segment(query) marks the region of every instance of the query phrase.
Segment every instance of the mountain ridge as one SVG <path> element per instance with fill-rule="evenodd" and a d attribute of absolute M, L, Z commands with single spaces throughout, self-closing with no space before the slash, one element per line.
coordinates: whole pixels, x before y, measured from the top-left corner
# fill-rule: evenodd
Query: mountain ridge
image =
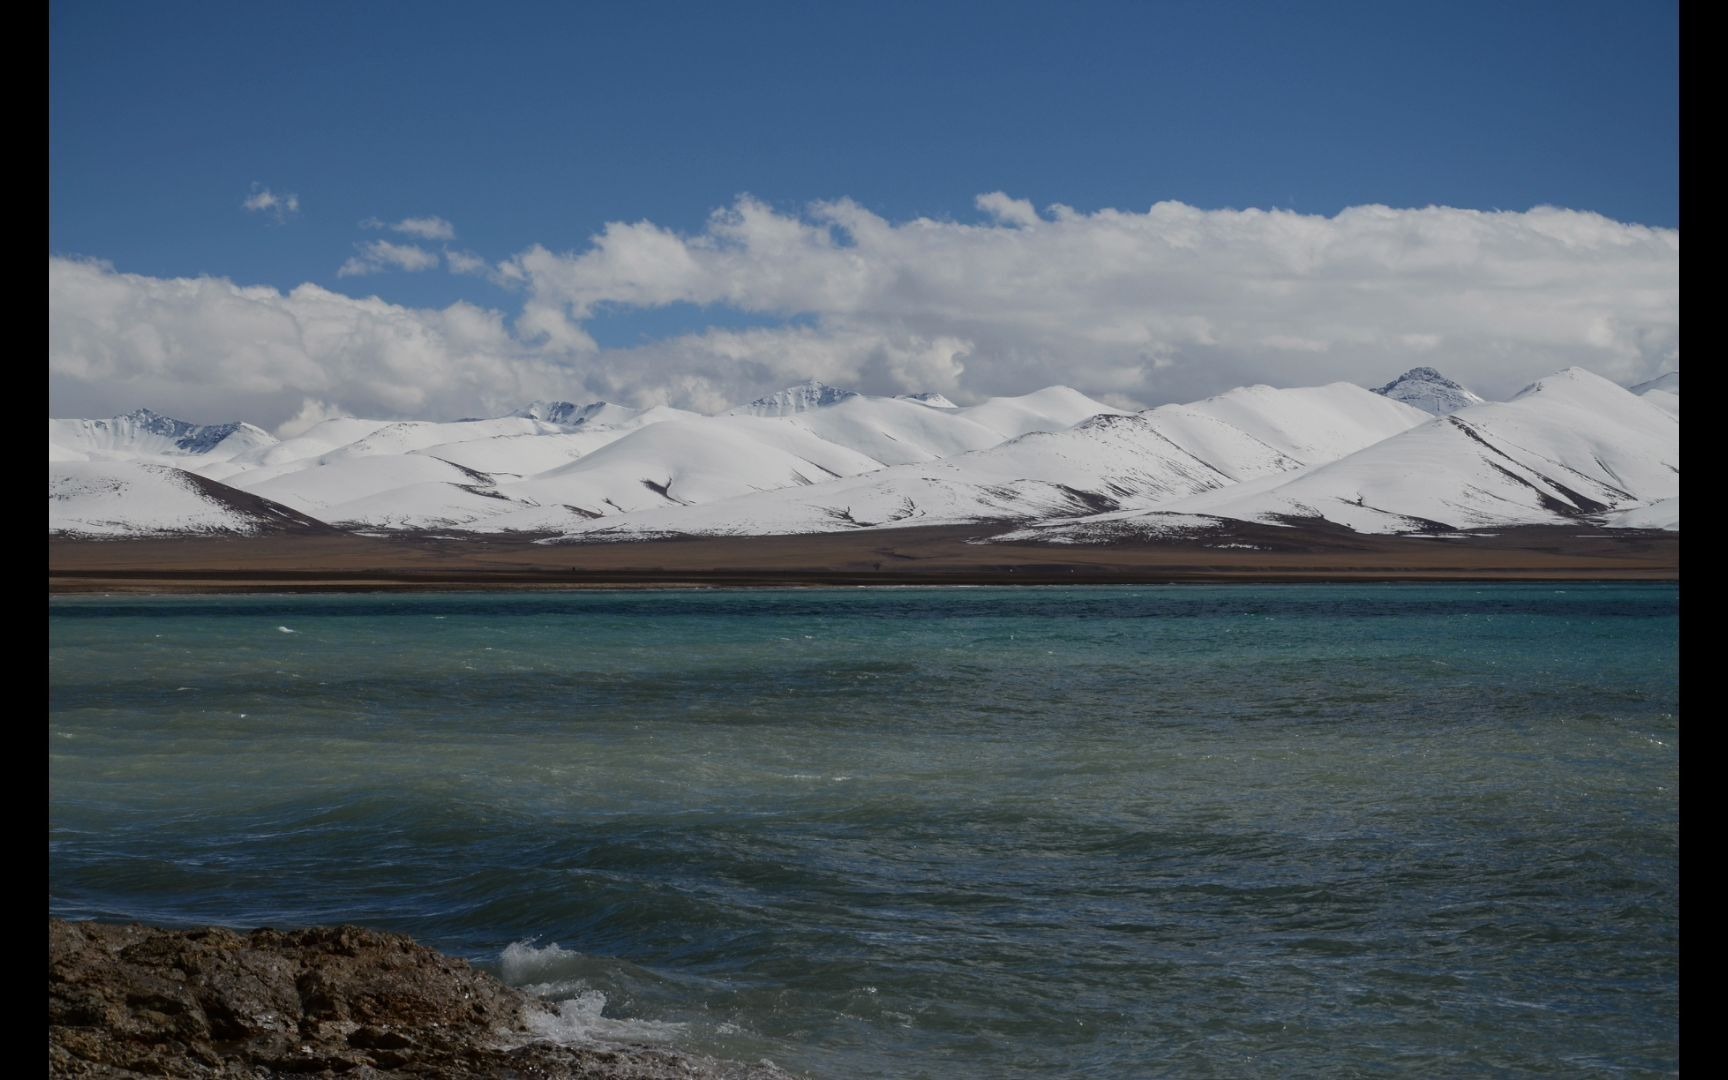
<path fill-rule="evenodd" d="M 718 415 L 604 402 L 535 401 L 494 419 L 383 422 L 338 416 L 280 441 L 250 424 L 194 425 L 143 409 L 108 420 L 50 420 L 50 499 L 97 498 L 102 488 L 74 465 L 131 463 L 176 469 L 220 485 L 215 503 L 230 506 L 229 490 L 344 529 L 627 538 L 657 535 L 740 535 L 888 527 L 898 523 L 1007 522 L 1038 530 L 1072 520 L 1154 513 L 1260 521 L 1305 514 L 1372 531 L 1419 531 L 1531 520 L 1672 521 L 1677 528 L 1677 372 L 1659 378 L 1640 395 L 1576 367 L 1539 379 L 1509 402 L 1473 404 L 1435 415 L 1430 397 L 1411 403 L 1384 391 L 1393 386 L 1458 387 L 1431 369 L 1416 369 L 1374 391 L 1344 381 L 1315 387 L 1244 386 L 1195 402 L 1130 412 L 1060 385 L 960 407 L 934 394 L 874 397 L 808 380 Z M 129 513 L 142 533 L 165 527 L 144 493 L 153 491 L 207 525 L 214 510 L 185 500 L 156 472 L 115 476 L 130 493 L 107 518 L 93 505 L 83 509 L 124 536 Z M 1442 492 L 1439 505 L 1409 493 L 1425 489 Z M 51 509 L 51 533 L 67 514 Z M 1345 474 L 1355 488 L 1330 489 Z M 1631 513 L 1664 501 L 1669 510 Z"/>

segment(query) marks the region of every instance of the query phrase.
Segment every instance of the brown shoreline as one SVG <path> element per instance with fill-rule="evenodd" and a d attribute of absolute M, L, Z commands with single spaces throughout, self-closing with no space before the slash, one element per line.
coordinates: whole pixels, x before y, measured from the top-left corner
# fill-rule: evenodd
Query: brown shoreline
<path fill-rule="evenodd" d="M 1599 529 L 1588 526 L 1532 526 L 1445 537 L 1363 536 L 1323 525 L 1282 528 L 1249 524 L 1202 538 L 1086 545 L 992 544 L 976 542 L 1003 529 L 982 524 L 797 536 L 690 538 L 600 544 L 548 545 L 515 538 L 419 535 L 382 537 L 347 534 L 284 533 L 254 537 L 197 537 L 114 541 L 50 538 L 49 593 L 452 591 L 534 589 L 1215 583 L 1480 581 L 1678 581 L 1679 534 Z"/>

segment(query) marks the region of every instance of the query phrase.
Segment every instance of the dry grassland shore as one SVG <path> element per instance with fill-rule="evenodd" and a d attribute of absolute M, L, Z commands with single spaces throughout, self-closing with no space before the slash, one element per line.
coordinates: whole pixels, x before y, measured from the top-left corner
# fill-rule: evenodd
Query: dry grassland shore
<path fill-rule="evenodd" d="M 1435 537 L 1360 535 L 1325 525 L 1288 528 L 1246 524 L 1201 538 L 1086 544 L 979 543 L 1002 526 L 950 526 L 796 536 L 713 537 L 582 544 L 539 544 L 523 538 L 429 534 L 382 537 L 337 533 L 119 540 L 49 539 L 50 593 L 433 590 L 616 587 L 1138 584 L 1197 582 L 1549 581 L 1676 581 L 1679 575 L 1679 534 L 1573 526 L 1524 527 Z"/>

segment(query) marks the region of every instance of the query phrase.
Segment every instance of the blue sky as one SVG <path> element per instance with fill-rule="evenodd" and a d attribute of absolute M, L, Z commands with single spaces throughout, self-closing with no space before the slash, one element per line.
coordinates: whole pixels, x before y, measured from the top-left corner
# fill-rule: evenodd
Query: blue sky
<path fill-rule="evenodd" d="M 158 277 L 209 275 L 285 289 L 306 282 L 422 308 L 466 300 L 515 315 L 521 296 L 481 278 L 438 271 L 337 277 L 358 243 L 409 238 L 359 224 L 433 215 L 454 224 L 452 247 L 495 263 L 534 246 L 580 252 L 607 223 L 645 221 L 688 235 L 745 192 L 794 217 L 814 201 L 846 198 L 885 220 L 985 221 L 973 199 L 996 190 L 1043 207 L 1142 212 L 1167 199 L 1204 209 L 1283 208 L 1327 217 L 1356 204 L 1515 210 L 1547 205 L 1595 212 L 1615 221 L 1677 229 L 1677 6 L 1647 2 L 1357 3 L 705 3 L 584 4 L 310 3 L 299 5 L 60 3 L 51 4 L 50 255 L 106 260 L 121 272 Z M 587 332 L 604 348 L 715 325 L 737 329 L 797 317 L 710 304 L 606 305 L 588 313 Z M 241 202 L 259 189 L 299 199 L 294 215 L 243 211 Z"/>

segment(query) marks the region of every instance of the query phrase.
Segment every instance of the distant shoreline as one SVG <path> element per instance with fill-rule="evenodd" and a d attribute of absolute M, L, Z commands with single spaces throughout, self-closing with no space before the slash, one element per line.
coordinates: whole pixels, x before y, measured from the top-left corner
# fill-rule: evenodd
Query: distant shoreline
<path fill-rule="evenodd" d="M 686 538 L 597 544 L 545 545 L 518 538 L 425 536 L 290 535 L 117 540 L 50 538 L 49 593 L 442 592 L 501 590 L 766 588 L 963 585 L 968 586 L 1455 582 L 1679 581 L 1679 533 L 1600 529 L 1589 526 L 1531 526 L 1450 537 L 1370 536 L 1322 526 L 1289 528 L 1244 524 L 1223 536 L 1082 545 L 980 543 L 1001 526 L 953 526 L 792 536 Z"/>

